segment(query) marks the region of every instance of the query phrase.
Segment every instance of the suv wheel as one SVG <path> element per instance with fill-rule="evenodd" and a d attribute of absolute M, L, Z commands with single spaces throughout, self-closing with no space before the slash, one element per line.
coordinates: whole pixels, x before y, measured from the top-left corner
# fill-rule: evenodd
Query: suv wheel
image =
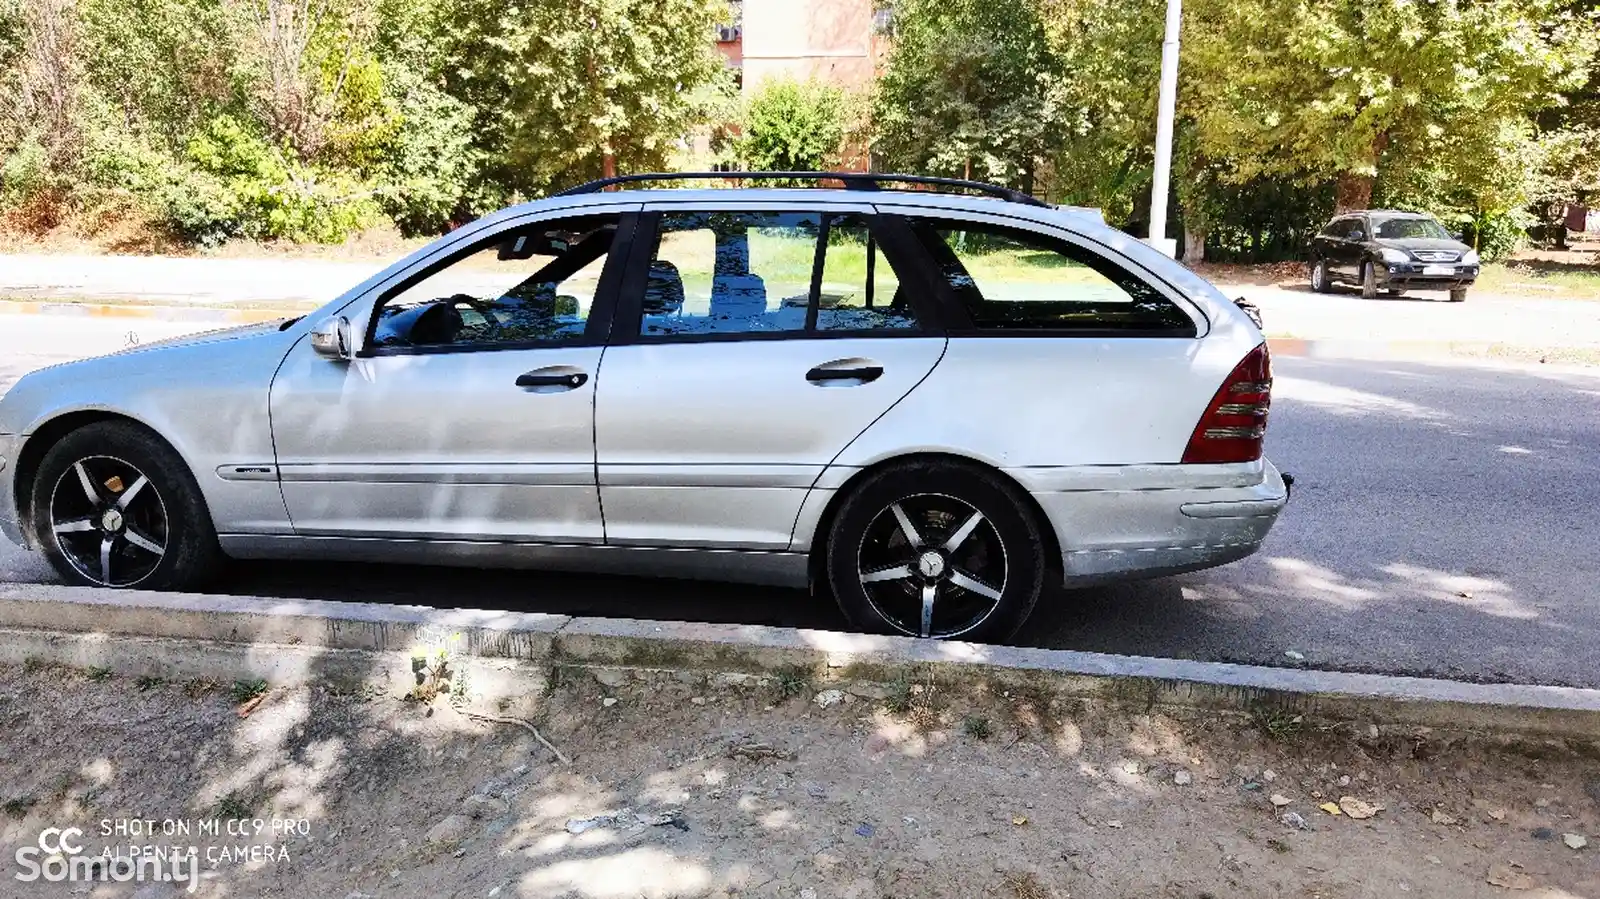
<path fill-rule="evenodd" d="M 1362 263 L 1361 274 L 1361 293 L 1364 298 L 1371 299 L 1377 297 L 1377 290 L 1374 267 L 1370 261 Z"/>
<path fill-rule="evenodd" d="M 210 517 L 187 466 L 176 453 L 140 427 L 120 422 L 101 422 L 70 433 L 47 452 L 41 462 L 32 490 L 33 527 L 46 556 L 64 580 L 75 585 L 120 588 L 185 589 L 197 586 L 214 573 L 223 559 Z"/>
<path fill-rule="evenodd" d="M 1329 291 L 1330 287 L 1328 280 L 1327 265 L 1325 260 L 1319 259 L 1312 264 L 1310 275 L 1310 285 L 1313 291 L 1319 293 L 1325 293 Z"/>
<path fill-rule="evenodd" d="M 1450 302 L 1458 303 L 1465 302 L 1467 295 L 1467 288 L 1461 287 L 1459 288 L 1454 288 L 1449 291 L 1449 298 Z"/>
<path fill-rule="evenodd" d="M 880 472 L 861 485 L 841 507 L 828 536 L 826 562 L 829 583 L 843 612 L 857 628 L 870 631 L 928 638 L 956 638 L 989 642 L 1009 639 L 1031 614 L 1042 590 L 1047 566 L 1046 543 L 1023 495 L 1012 485 L 978 468 L 947 461 L 910 463 Z"/>

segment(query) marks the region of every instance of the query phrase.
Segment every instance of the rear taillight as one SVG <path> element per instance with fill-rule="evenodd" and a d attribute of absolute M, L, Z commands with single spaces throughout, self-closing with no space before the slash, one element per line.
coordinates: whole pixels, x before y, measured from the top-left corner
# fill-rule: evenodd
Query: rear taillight
<path fill-rule="evenodd" d="M 1266 343 L 1256 347 L 1234 368 L 1207 407 L 1195 428 L 1182 457 L 1182 463 L 1225 463 L 1254 461 L 1260 458 L 1270 405 L 1271 379 L 1270 355 Z"/>

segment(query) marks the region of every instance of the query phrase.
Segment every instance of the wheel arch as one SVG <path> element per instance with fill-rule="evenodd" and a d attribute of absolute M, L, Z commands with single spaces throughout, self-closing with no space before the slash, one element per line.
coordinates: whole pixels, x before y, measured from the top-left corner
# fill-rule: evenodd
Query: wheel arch
<path fill-rule="evenodd" d="M 854 473 L 834 491 L 817 520 L 807 548 L 807 570 L 813 592 L 820 587 L 826 588 L 827 580 L 824 568 L 828 535 L 844 501 L 867 480 L 883 471 L 904 465 L 933 461 L 952 463 L 982 472 L 1013 488 L 1024 500 L 1024 509 L 1040 528 L 1047 552 L 1046 563 L 1049 571 L 1055 572 L 1062 564 L 1060 543 L 1055 528 L 1035 498 L 1013 477 L 994 465 L 972 456 L 943 451 L 922 451 L 891 456 L 874 462 Z"/>
<path fill-rule="evenodd" d="M 194 478 L 193 466 L 173 444 L 145 422 L 124 413 L 101 409 L 87 409 L 63 413 L 41 423 L 34 428 L 19 453 L 14 478 L 14 494 L 23 534 L 35 547 L 42 545 L 34 527 L 36 523 L 33 505 L 34 486 L 40 465 L 48 452 L 67 436 L 93 424 L 110 422 L 127 425 L 142 431 L 152 440 L 165 446 L 181 459 Z M 201 503 L 205 502 L 204 492 L 200 491 Z"/>

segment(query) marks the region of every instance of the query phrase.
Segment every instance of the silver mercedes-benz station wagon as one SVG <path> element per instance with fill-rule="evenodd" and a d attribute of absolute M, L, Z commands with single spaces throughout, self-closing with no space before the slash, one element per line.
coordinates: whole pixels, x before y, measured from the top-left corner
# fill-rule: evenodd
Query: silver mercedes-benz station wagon
<path fill-rule="evenodd" d="M 1046 587 L 1148 577 L 1221 565 L 1256 552 L 1289 495 L 1283 476 L 1261 455 L 1272 381 L 1267 347 L 1255 322 L 1202 278 L 1092 216 L 991 185 L 873 174 L 811 175 L 812 188 L 606 189 L 692 176 L 625 176 L 505 210 L 450 233 L 356 286 L 306 318 L 183 338 L 28 374 L 0 402 L 0 531 L 45 555 L 70 584 L 188 590 L 204 583 L 226 558 L 337 559 L 603 571 L 804 586 L 830 593 L 858 628 L 925 637 L 1004 640 L 1022 626 Z"/>

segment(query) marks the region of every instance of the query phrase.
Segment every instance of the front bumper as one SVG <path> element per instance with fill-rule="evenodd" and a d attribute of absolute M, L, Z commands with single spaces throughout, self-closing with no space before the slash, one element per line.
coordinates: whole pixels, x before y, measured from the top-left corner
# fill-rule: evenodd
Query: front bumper
<path fill-rule="evenodd" d="M 14 488 L 16 473 L 16 458 L 20 450 L 22 439 L 14 435 L 0 434 L 0 534 L 10 541 L 19 545 L 26 546 L 20 523 L 20 514 Z"/>
<path fill-rule="evenodd" d="M 1130 489 L 1032 493 L 1054 525 L 1062 551 L 1064 581 L 1070 587 L 1148 578 L 1210 568 L 1244 558 L 1257 551 L 1289 499 L 1289 487 L 1276 467 L 1263 459 L 1261 482 L 1244 486 L 1155 489 Z"/>
<path fill-rule="evenodd" d="M 1400 289 L 1426 289 L 1441 290 L 1468 287 L 1474 283 L 1480 269 L 1478 265 L 1443 264 L 1435 263 L 1393 263 L 1376 265 L 1374 273 L 1376 282 L 1382 287 Z M 1426 273 L 1425 268 L 1440 267 L 1452 269 L 1450 273 Z"/>

